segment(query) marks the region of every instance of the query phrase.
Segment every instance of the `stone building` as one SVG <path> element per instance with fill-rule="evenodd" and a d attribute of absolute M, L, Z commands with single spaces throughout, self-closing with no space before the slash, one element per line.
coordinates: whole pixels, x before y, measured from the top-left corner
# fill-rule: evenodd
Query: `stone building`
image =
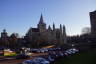
<path fill-rule="evenodd" d="M 64 25 L 63 28 L 61 24 L 60 23 L 60 28 L 55 28 L 55 24 L 53 22 L 53 27 L 50 27 L 50 24 L 48 28 L 46 28 L 46 23 L 44 22 L 42 14 L 41 15 L 39 22 L 37 26 L 37 28 L 30 28 L 26 34 L 25 39 L 25 40 L 33 45 L 38 45 L 39 46 L 41 44 L 55 44 L 59 45 L 57 44 L 64 45 L 62 44 L 66 43 L 66 30 Z"/>
<path fill-rule="evenodd" d="M 6 31 L 6 29 L 4 29 L 3 32 L 1 32 L 0 45 L 0 47 L 11 48 L 16 48 L 17 46 L 16 45 L 20 43 L 17 43 L 18 38 L 17 37 L 17 33 L 12 33 L 9 37 L 8 34 Z"/>
<path fill-rule="evenodd" d="M 9 43 L 8 40 L 8 36 L 6 30 L 4 28 L 3 32 L 1 32 L 0 45 L 1 46 L 3 46 L 8 47 Z"/>
<path fill-rule="evenodd" d="M 96 11 L 92 11 L 94 12 L 90 12 L 90 16 L 91 28 L 91 33 L 94 35 L 96 35 Z"/>

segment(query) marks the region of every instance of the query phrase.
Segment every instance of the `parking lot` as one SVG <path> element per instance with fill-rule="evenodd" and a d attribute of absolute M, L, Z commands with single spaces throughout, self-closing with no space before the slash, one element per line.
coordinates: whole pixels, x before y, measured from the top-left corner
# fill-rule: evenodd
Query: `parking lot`
<path fill-rule="evenodd" d="M 33 53 L 31 58 L 23 59 L 12 59 L 0 61 L 0 64 L 17 64 L 22 62 L 26 60 L 31 60 L 36 57 L 38 56 L 47 55 L 47 53 L 42 53 L 44 54 L 40 53 Z"/>
<path fill-rule="evenodd" d="M 24 57 L 22 58 L 16 59 L 12 59 L 1 61 L 0 60 L 0 64 L 16 64 L 24 62 L 27 63 L 28 62 L 28 63 L 32 62 L 30 63 L 32 64 L 33 61 L 35 64 L 38 63 L 40 63 L 38 62 L 42 60 L 43 64 L 46 64 L 46 63 L 43 62 L 49 62 L 47 64 L 49 64 L 53 62 L 57 59 L 62 57 L 65 58 L 63 57 L 68 56 L 76 53 L 80 51 L 74 48 L 65 50 L 64 50 L 60 48 L 51 48 L 49 49 L 42 49 L 44 50 L 40 49 L 35 49 L 30 52 L 33 54 L 31 54 L 30 58 L 24 59 Z M 35 53 L 32 53 L 33 51 Z M 27 61 L 27 60 L 28 60 L 28 61 Z"/>

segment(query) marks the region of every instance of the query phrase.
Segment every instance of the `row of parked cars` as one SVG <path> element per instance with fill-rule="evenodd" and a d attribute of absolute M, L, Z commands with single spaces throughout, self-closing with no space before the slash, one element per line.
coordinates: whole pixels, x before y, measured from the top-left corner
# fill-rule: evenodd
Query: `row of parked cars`
<path fill-rule="evenodd" d="M 61 58 L 64 58 L 70 55 L 72 55 L 79 52 L 79 50 L 75 48 L 72 48 L 64 51 L 62 50 L 58 51 L 60 50 L 49 52 L 49 54 L 48 58 L 51 63 Z"/>
<path fill-rule="evenodd" d="M 33 60 L 27 60 L 21 63 L 24 64 L 53 64 L 57 59 L 66 57 L 67 56 L 74 54 L 79 52 L 79 50 L 75 48 L 72 48 L 65 51 L 61 50 L 61 48 L 52 48 L 54 49 L 51 48 L 47 51 L 49 51 L 47 56 L 43 56 L 34 58 Z"/>
<path fill-rule="evenodd" d="M 59 48 L 47 48 L 35 49 L 30 49 L 30 52 L 35 53 L 42 53 L 52 51 L 60 50 L 62 48 L 57 47 Z"/>
<path fill-rule="evenodd" d="M 21 63 L 24 64 L 50 64 L 50 62 L 44 58 L 40 57 L 36 57 L 38 58 L 34 58 L 33 60 L 27 60 Z"/>

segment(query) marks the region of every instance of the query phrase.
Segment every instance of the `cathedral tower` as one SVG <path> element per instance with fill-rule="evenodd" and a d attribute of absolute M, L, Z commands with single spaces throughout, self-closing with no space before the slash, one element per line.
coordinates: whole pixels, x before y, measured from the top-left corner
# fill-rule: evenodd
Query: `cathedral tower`
<path fill-rule="evenodd" d="M 41 15 L 38 26 L 38 29 L 41 31 L 39 32 L 44 32 L 46 29 L 46 24 L 44 22 L 42 14 Z"/>

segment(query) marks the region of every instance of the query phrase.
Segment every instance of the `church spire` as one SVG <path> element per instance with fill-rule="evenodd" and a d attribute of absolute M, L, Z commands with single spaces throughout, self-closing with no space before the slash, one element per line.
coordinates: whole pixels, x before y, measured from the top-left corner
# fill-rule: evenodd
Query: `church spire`
<path fill-rule="evenodd" d="M 60 23 L 60 31 L 62 35 L 62 25 Z"/>
<path fill-rule="evenodd" d="M 51 30 L 51 28 L 49 24 L 48 30 Z"/>
<path fill-rule="evenodd" d="M 65 25 L 63 25 L 63 34 L 66 33 Z"/>
<path fill-rule="evenodd" d="M 62 25 L 60 23 L 60 29 L 62 29 Z"/>
<path fill-rule="evenodd" d="M 41 15 L 38 26 L 38 28 L 40 31 L 41 32 L 45 31 L 46 29 L 46 24 L 44 22 L 42 14 Z"/>
<path fill-rule="evenodd" d="M 53 30 L 55 30 L 55 25 L 53 21 Z"/>
<path fill-rule="evenodd" d="M 41 14 L 41 18 L 40 16 L 39 24 L 44 24 L 44 22 L 42 12 Z"/>

